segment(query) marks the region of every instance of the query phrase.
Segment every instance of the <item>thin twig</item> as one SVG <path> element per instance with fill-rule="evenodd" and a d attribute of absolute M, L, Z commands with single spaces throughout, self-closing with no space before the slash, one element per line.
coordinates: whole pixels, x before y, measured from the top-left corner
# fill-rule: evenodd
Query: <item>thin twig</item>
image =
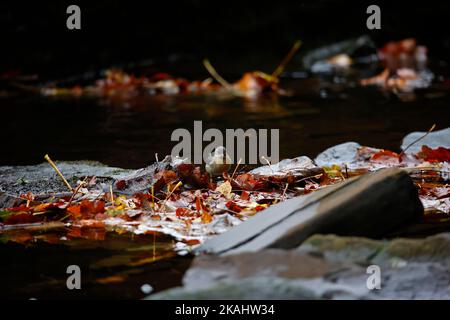
<path fill-rule="evenodd" d="M 261 160 L 262 159 L 267 162 L 269 167 L 273 174 L 275 173 L 271 166 L 271 164 L 269 160 L 264 156 L 261 156 Z"/>
<path fill-rule="evenodd" d="M 214 67 L 213 67 L 208 59 L 204 59 L 203 62 L 204 65 L 207 70 L 213 78 L 217 81 L 223 86 L 228 89 L 232 89 L 232 88 L 231 84 L 218 74 Z"/>
<path fill-rule="evenodd" d="M 113 191 L 112 184 L 110 184 L 110 195 L 112 204 L 114 204 L 114 196 Z"/>
<path fill-rule="evenodd" d="M 313 178 L 316 179 L 317 179 L 323 176 L 323 173 L 319 173 L 319 174 L 311 176 L 304 177 L 300 179 L 295 181 L 295 183 L 297 183 L 308 180 Z"/>
<path fill-rule="evenodd" d="M 67 218 L 71 216 L 71 214 L 68 214 L 66 215 L 57 221 L 61 222 Z"/>
<path fill-rule="evenodd" d="M 289 183 L 286 183 L 286 185 L 281 196 L 281 198 L 285 199 L 285 195 L 287 190 L 289 186 Z"/>
<path fill-rule="evenodd" d="M 231 179 L 232 180 L 240 164 L 242 160 L 242 158 L 240 158 L 232 174 Z"/>
<path fill-rule="evenodd" d="M 277 67 L 272 74 L 272 77 L 277 78 L 284 70 L 286 66 L 300 47 L 302 43 L 301 42 L 300 40 L 299 40 L 295 42 L 293 46 L 288 53 Z"/>
<path fill-rule="evenodd" d="M 415 140 L 411 143 L 399 154 L 399 158 L 401 159 L 402 155 L 405 154 L 405 153 L 411 146 L 415 144 L 419 141 L 423 139 L 430 133 L 435 129 L 436 125 L 437 124 L 433 124 L 431 128 L 422 136 Z"/>
<path fill-rule="evenodd" d="M 75 188 L 67 206 L 68 207 L 70 206 L 73 200 L 83 185 L 85 184 L 88 177 L 86 176 L 82 182 Z"/>
<path fill-rule="evenodd" d="M 182 185 L 182 183 L 180 180 L 175 186 L 169 193 L 166 197 L 165 201 L 166 200 L 170 198 L 170 197 L 178 187 Z"/>
<path fill-rule="evenodd" d="M 165 204 L 166 202 L 171 196 L 178 187 L 182 185 L 182 183 L 183 182 L 179 181 L 172 190 L 171 190 L 163 201 L 162 206 L 163 204 L 164 213 L 165 211 Z"/>
<path fill-rule="evenodd" d="M 71 192 L 73 192 L 73 188 L 71 186 L 60 171 L 55 164 L 50 158 L 47 153 L 44 157 L 49 163 L 61 178 Z"/>

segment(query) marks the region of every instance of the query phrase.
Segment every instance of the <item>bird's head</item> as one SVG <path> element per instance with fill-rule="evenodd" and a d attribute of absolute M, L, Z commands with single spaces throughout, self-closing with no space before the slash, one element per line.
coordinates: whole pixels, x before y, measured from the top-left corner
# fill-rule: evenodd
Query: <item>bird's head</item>
<path fill-rule="evenodd" d="M 215 148 L 214 152 L 214 156 L 222 156 L 226 155 L 226 151 L 225 147 L 221 146 L 220 146 L 216 148 Z"/>

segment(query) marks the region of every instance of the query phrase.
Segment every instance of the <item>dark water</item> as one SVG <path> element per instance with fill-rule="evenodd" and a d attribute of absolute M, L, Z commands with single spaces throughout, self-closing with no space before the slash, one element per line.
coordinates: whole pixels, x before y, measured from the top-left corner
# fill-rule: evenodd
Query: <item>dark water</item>
<path fill-rule="evenodd" d="M 291 97 L 280 97 L 270 96 L 252 100 L 235 97 L 225 97 L 185 95 L 171 96 L 139 96 L 126 99 L 64 98 L 42 98 L 22 95 L 0 98 L 3 137 L 0 165 L 36 164 L 42 162 L 46 153 L 59 160 L 97 160 L 109 165 L 130 168 L 139 168 L 147 165 L 155 160 L 155 153 L 162 157 L 170 152 L 175 143 L 170 141 L 172 131 L 177 128 L 186 128 L 192 132 L 194 120 L 202 120 L 204 130 L 211 127 L 220 129 L 255 128 L 280 129 L 280 158 L 306 155 L 313 157 L 326 148 L 347 141 L 356 141 L 362 144 L 395 150 L 399 148 L 403 136 L 412 131 L 427 131 L 435 122 L 438 129 L 450 126 L 450 97 L 448 88 L 433 88 L 417 92 L 414 100 L 406 102 L 391 93 L 384 93 L 375 88 L 345 88 L 315 78 L 285 81 L 283 86 L 294 89 L 295 95 Z"/>
<path fill-rule="evenodd" d="M 91 298 L 104 299 L 136 299 L 148 295 L 140 288 L 144 285 L 150 285 L 153 293 L 169 288 L 180 285 L 183 274 L 190 264 L 191 257 L 175 256 L 171 247 L 172 241 L 165 236 L 157 236 L 155 240 L 152 236 L 120 235 L 113 233 L 108 233 L 96 238 L 73 238 L 69 240 L 60 240 L 62 236 L 66 236 L 67 232 L 61 230 L 57 232 L 33 233 L 33 239 L 28 241 L 24 244 L 16 242 L 27 238 L 23 231 L 15 235 L 10 233 L 1 235 L 0 253 L 2 260 L 0 267 L 0 297 L 8 299 L 81 299 Z M 67 268 L 71 265 L 79 266 L 81 273 L 81 290 L 69 290 L 66 283 L 68 278 L 74 272 L 67 273 Z"/>
<path fill-rule="evenodd" d="M 307 155 L 313 157 L 326 148 L 347 141 L 355 141 L 366 145 L 398 150 L 403 136 L 411 131 L 426 130 L 436 123 L 438 129 L 450 126 L 450 90 L 442 85 L 416 92 L 415 98 L 406 101 L 391 93 L 383 92 L 375 88 L 347 88 L 316 78 L 283 81 L 285 86 L 295 93 L 290 97 L 269 96 L 254 100 L 232 97 L 183 95 L 173 96 L 140 96 L 123 99 L 101 98 L 47 98 L 21 94 L 11 95 L 0 98 L 2 137 L 1 165 L 35 164 L 42 162 L 46 153 L 59 160 L 97 160 L 109 165 L 128 168 L 139 168 L 153 162 L 155 152 L 161 157 L 169 153 L 175 143 L 170 141 L 171 132 L 177 128 L 185 128 L 191 131 L 195 120 L 202 120 L 205 128 L 255 128 L 280 129 L 280 158 Z M 112 233 L 106 235 L 104 240 L 75 239 L 54 244 L 39 240 L 26 245 L 4 240 L 0 247 L 1 264 L 0 269 L 1 297 L 18 298 L 139 298 L 145 296 L 139 288 L 144 284 L 150 284 L 156 291 L 179 285 L 183 274 L 190 262 L 191 258 L 173 257 L 153 261 L 153 241 L 151 236 L 134 237 Z M 66 267 L 72 264 L 79 265 L 83 273 L 82 290 L 66 290 Z M 157 256 L 167 254 L 171 240 L 158 238 Z M 52 232 L 48 237 L 56 236 Z"/>

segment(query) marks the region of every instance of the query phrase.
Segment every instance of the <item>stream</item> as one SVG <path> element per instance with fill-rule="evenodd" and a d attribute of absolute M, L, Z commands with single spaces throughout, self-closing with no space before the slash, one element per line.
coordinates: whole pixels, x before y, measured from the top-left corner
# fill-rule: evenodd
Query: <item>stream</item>
<path fill-rule="evenodd" d="M 155 161 L 155 152 L 162 159 L 176 143 L 170 141 L 171 132 L 178 127 L 192 130 L 194 120 L 202 120 L 204 128 L 231 128 L 280 129 L 280 159 L 305 155 L 313 157 L 328 147 L 347 141 L 355 141 L 361 144 L 398 151 L 403 136 L 412 131 L 427 131 L 435 122 L 438 130 L 450 126 L 450 91 L 442 85 L 416 91 L 415 96 L 402 99 L 395 95 L 375 88 L 348 87 L 316 77 L 282 80 L 283 86 L 293 91 L 293 96 L 266 96 L 253 100 L 236 97 L 220 97 L 212 95 L 134 96 L 126 99 L 98 98 L 41 97 L 34 95 L 14 94 L 0 97 L 2 112 L 3 145 L 0 165 L 25 165 L 41 163 L 46 152 L 58 160 L 96 160 L 111 166 L 126 168 L 141 168 Z M 155 292 L 180 285 L 184 273 L 191 261 L 191 257 L 175 256 L 171 250 L 172 240 L 163 236 L 135 236 L 110 232 L 104 234 L 70 235 L 71 231 L 64 228 L 46 232 L 38 231 L 30 234 L 9 232 L 1 235 L 0 254 L 3 262 L 0 266 L 1 298 L 37 299 L 96 298 L 131 299 L 142 298 L 151 290 Z M 66 283 L 68 265 L 79 265 L 82 271 L 82 290 L 67 290 Z M 23 237 L 32 237 L 33 241 L 22 244 Z"/>

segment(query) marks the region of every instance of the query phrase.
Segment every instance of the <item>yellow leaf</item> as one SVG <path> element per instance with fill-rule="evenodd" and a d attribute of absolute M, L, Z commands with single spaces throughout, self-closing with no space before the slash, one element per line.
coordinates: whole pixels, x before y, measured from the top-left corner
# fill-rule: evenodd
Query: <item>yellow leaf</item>
<path fill-rule="evenodd" d="M 229 181 L 226 181 L 220 185 L 215 189 L 219 192 L 227 198 L 229 198 L 232 190 L 232 187 Z"/>

